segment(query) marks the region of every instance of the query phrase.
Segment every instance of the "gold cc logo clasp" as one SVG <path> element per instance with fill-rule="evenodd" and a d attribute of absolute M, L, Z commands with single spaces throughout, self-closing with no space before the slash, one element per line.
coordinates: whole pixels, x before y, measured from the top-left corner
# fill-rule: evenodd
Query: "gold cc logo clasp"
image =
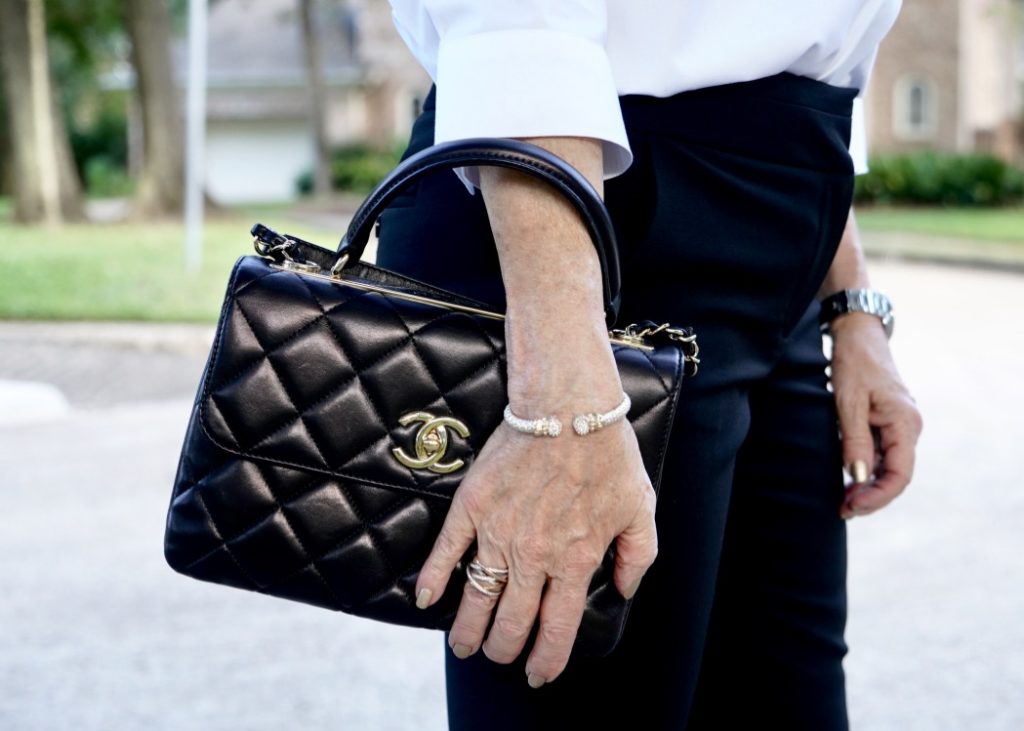
<path fill-rule="evenodd" d="M 469 429 L 463 422 L 452 417 L 436 417 L 426 412 L 411 412 L 401 417 L 398 422 L 404 426 L 417 421 L 424 422 L 416 434 L 414 445 L 416 457 L 411 457 L 400 447 L 393 448 L 392 452 L 401 464 L 413 469 L 426 469 L 435 473 L 448 474 L 462 467 L 465 463 L 460 457 L 449 463 L 439 462 L 445 455 L 449 440 L 447 427 L 452 427 L 462 438 L 469 437 Z"/>

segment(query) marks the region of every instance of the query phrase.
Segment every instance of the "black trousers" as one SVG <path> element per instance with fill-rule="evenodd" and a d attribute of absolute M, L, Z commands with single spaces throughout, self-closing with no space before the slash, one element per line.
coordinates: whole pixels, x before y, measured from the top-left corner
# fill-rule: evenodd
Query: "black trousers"
<path fill-rule="evenodd" d="M 606 200 L 618 233 L 624 280 L 620 324 L 648 319 L 695 326 L 703 360 L 699 376 L 686 383 L 667 454 L 658 504 L 659 557 L 641 584 L 620 647 L 606 659 L 573 658 L 562 677 L 536 691 L 527 687 L 523 656 L 511 666 L 494 665 L 481 652 L 463 662 L 446 653 L 449 722 L 452 729 L 634 728 L 639 729 L 740 729 L 758 726 L 825 731 L 847 728 L 843 668 L 846 603 L 846 532 L 838 511 L 843 492 L 835 410 L 827 383 L 814 297 L 837 249 L 852 197 L 853 170 L 847 149 L 853 91 L 785 73 L 774 77 L 661 97 L 625 96 L 620 100 L 635 160 L 626 173 L 606 183 Z M 409 189 L 381 219 L 379 264 L 501 307 L 505 306 L 500 268 L 480 193 L 471 196 L 454 174 L 445 170 Z M 414 127 L 407 155 L 433 142 L 433 91 Z"/>

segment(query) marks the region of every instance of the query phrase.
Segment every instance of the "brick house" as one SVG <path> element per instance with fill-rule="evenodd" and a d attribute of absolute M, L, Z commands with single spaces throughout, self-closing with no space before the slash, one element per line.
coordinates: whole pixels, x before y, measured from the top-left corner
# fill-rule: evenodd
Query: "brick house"
<path fill-rule="evenodd" d="M 866 94 L 865 115 L 871 153 L 907 153 L 926 148 L 954 152 L 990 152 L 1015 163 L 1024 163 L 1024 0 L 904 0 L 900 18 L 882 45 Z"/>

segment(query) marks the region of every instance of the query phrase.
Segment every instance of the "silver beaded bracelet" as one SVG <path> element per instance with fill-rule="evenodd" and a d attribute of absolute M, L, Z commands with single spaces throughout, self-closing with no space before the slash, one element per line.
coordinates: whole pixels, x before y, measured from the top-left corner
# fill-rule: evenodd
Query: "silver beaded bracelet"
<path fill-rule="evenodd" d="M 629 396 L 623 392 L 623 400 L 613 409 L 602 414 L 593 412 L 585 414 L 576 415 L 573 420 L 573 428 L 576 433 L 581 436 L 600 429 L 625 417 L 631 406 L 631 402 Z"/>
<path fill-rule="evenodd" d="M 613 409 L 602 414 L 594 412 L 576 415 L 572 422 L 574 431 L 581 436 L 596 431 L 625 417 L 632 405 L 629 396 L 623 392 L 623 400 Z M 503 415 L 505 422 L 518 431 L 536 436 L 557 436 L 561 433 L 562 425 L 559 419 L 555 415 L 533 419 L 525 419 L 515 416 L 511 410 L 511 404 L 507 404 Z"/>
<path fill-rule="evenodd" d="M 505 408 L 503 415 L 505 422 L 518 431 L 538 436 L 558 436 L 561 432 L 562 425 L 559 419 L 555 416 L 544 417 L 535 419 L 525 419 L 515 416 L 511 410 L 510 402 Z"/>

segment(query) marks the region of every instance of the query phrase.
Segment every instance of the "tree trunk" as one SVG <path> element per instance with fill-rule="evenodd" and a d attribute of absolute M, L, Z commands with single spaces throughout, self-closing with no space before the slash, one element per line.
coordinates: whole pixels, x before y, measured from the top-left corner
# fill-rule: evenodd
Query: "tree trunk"
<path fill-rule="evenodd" d="M 314 195 L 325 196 L 329 194 L 331 189 L 331 172 L 330 147 L 327 135 L 326 120 L 327 92 L 323 74 L 320 47 L 320 39 L 316 30 L 314 0 L 300 0 L 300 10 L 301 24 L 308 78 L 309 98 L 309 109 L 312 126 L 314 149 Z"/>
<path fill-rule="evenodd" d="M 143 125 L 143 159 L 133 207 L 133 216 L 140 218 L 181 214 L 183 205 L 184 185 L 184 138 L 180 95 L 174 79 L 170 52 L 171 24 L 169 10 L 164 0 L 125 0 L 127 25 L 132 44 L 132 60 L 136 75 L 136 87 Z"/>
<path fill-rule="evenodd" d="M 10 178 L 13 182 L 15 220 L 20 222 L 57 224 L 64 220 L 82 218 L 81 186 L 73 166 L 66 130 L 55 98 L 48 58 L 43 0 L 0 0 L 0 64 L 6 96 L 7 127 L 10 138 Z"/>
<path fill-rule="evenodd" d="M 8 132 L 7 112 L 2 73 L 0 73 L 0 196 L 8 195 L 13 192 L 13 183 L 11 165 L 11 157 L 10 138 Z"/>

